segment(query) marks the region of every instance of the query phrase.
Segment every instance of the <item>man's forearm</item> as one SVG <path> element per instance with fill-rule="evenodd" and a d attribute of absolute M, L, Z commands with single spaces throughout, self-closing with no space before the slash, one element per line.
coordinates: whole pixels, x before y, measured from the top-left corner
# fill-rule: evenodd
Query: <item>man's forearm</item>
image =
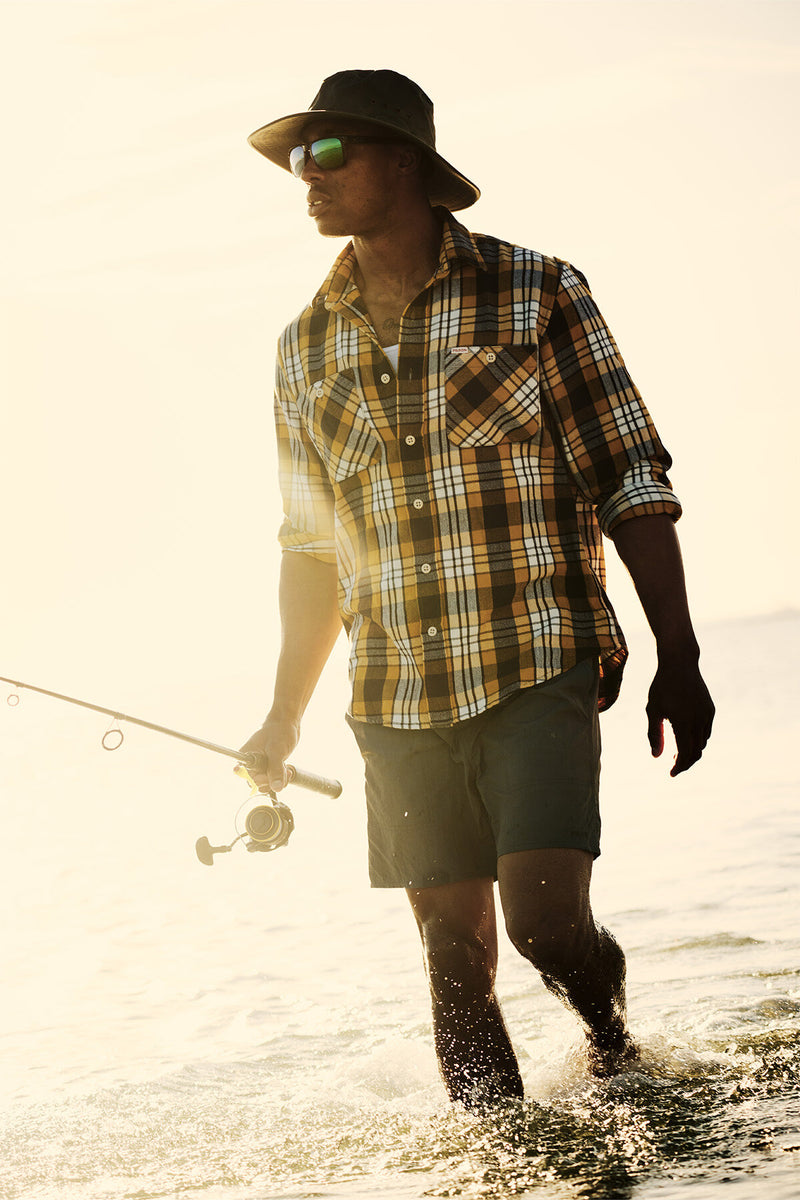
<path fill-rule="evenodd" d="M 282 559 L 279 592 L 282 638 L 276 674 L 273 704 L 262 726 L 243 746 L 243 750 L 265 756 L 268 765 L 265 772 L 253 772 L 255 782 L 279 791 L 287 782 L 285 763 L 297 744 L 301 719 L 342 626 L 338 612 L 336 567 L 301 553 L 285 552 Z"/>
<path fill-rule="evenodd" d="M 699 648 L 690 617 L 680 548 L 673 522 L 669 516 L 641 516 L 625 520 L 611 533 L 617 549 L 630 573 L 657 644 L 658 668 L 649 692 L 647 707 L 648 737 L 654 757 L 660 755 L 664 747 L 663 722 L 668 719 L 675 735 L 678 754 L 670 774 L 676 776 L 691 767 L 701 756 L 710 735 L 714 717 L 714 706 L 699 670 Z"/>
<path fill-rule="evenodd" d="M 309 701 L 342 626 L 337 603 L 337 571 L 335 566 L 301 553 L 285 552 L 282 558 L 279 589 L 279 605 L 281 621 L 281 646 L 276 673 L 274 697 L 269 717 L 299 722 Z"/>
<path fill-rule="evenodd" d="M 685 579 L 680 547 L 673 520 L 668 515 L 633 517 L 620 523 L 611 535 L 621 559 L 630 573 L 644 611 L 657 643 L 659 654 L 699 656 L 699 649 L 692 625 L 687 598 Z"/>

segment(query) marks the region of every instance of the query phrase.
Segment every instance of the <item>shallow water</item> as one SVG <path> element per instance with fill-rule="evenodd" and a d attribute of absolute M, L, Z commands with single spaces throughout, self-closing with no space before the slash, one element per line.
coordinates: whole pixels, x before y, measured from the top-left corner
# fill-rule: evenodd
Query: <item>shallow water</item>
<path fill-rule="evenodd" d="M 194 859 L 193 839 L 230 840 L 243 789 L 225 761 L 133 729 L 118 755 L 98 752 L 94 717 L 27 694 L 16 710 L 0 710 L 5 827 L 0 1194 L 7 1200 L 202 1197 L 206 1200 L 320 1197 L 635 1197 L 640 1200 L 744 1194 L 779 1200 L 800 1195 L 800 838 L 796 812 L 797 616 L 714 627 L 706 632 L 704 664 L 720 708 L 713 750 L 697 771 L 676 782 L 647 755 L 640 712 L 650 664 L 645 642 L 637 643 L 623 698 L 604 720 L 604 852 L 596 868 L 594 909 L 627 949 L 631 1027 L 643 1051 L 637 1068 L 601 1084 L 587 1077 L 577 1027 L 509 948 L 503 951 L 498 991 L 524 1073 L 526 1101 L 488 1119 L 448 1108 L 434 1061 L 419 950 L 403 897 L 366 887 L 358 761 L 340 721 L 325 754 L 298 762 L 342 775 L 347 796 L 338 804 L 291 790 L 297 829 L 289 846 L 271 855 L 247 855 L 240 846 L 205 869 Z M 221 740 L 229 736 L 195 698 L 175 693 L 173 710 L 141 714 Z M 319 746 L 340 694 L 330 693 L 310 716 L 309 745 Z M 754 644 L 771 677 L 741 661 L 740 647 Z M 43 735 L 60 773 L 34 765 Z M 227 718 L 245 734 L 253 719 L 234 713 Z"/>

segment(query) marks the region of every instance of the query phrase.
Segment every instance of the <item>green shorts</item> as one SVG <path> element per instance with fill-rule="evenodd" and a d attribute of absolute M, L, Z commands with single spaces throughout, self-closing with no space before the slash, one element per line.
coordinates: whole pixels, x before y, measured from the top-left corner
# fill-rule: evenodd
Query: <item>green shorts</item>
<path fill-rule="evenodd" d="M 365 762 L 370 878 L 373 887 L 421 888 L 497 875 L 497 858 L 511 852 L 549 848 L 577 848 L 599 856 L 600 827 L 599 802 L 600 740 L 597 700 L 598 670 L 596 662 L 588 659 L 546 683 L 527 688 L 477 716 L 448 727 L 415 731 L 355 721 L 347 716 Z"/>

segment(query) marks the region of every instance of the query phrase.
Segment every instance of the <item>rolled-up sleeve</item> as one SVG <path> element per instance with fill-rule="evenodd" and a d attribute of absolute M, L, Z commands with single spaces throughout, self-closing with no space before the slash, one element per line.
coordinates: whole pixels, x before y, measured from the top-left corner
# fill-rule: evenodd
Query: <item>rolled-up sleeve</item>
<path fill-rule="evenodd" d="M 283 502 L 284 516 L 277 539 L 284 550 L 304 553 L 326 562 L 336 563 L 334 535 L 334 496 L 324 465 L 301 417 L 295 397 L 288 383 L 279 355 L 276 367 L 275 411 L 278 457 L 279 485 Z"/>
<path fill-rule="evenodd" d="M 672 490 L 667 473 L 672 463 L 582 275 L 568 263 L 560 263 L 559 277 L 547 325 L 540 339 L 540 381 L 543 398 L 557 431 L 564 459 L 578 491 L 593 505 L 601 530 L 609 535 L 620 522 L 634 516 L 667 514 L 676 521 L 681 514 L 681 504 Z"/>

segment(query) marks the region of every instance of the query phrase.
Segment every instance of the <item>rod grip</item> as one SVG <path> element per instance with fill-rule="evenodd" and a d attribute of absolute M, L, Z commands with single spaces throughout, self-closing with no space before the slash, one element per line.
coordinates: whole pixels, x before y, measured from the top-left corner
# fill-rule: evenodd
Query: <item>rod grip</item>
<path fill-rule="evenodd" d="M 342 792 L 342 785 L 338 780 L 324 777 L 305 771 L 287 763 L 286 768 L 289 784 L 303 788 L 333 798 L 338 798 Z M 251 752 L 241 754 L 240 761 L 250 770 L 262 770 L 266 767 L 265 756 Z"/>
<path fill-rule="evenodd" d="M 338 780 L 324 777 L 301 770 L 289 764 L 285 764 L 289 783 L 333 798 L 338 798 L 342 792 L 342 785 Z"/>

